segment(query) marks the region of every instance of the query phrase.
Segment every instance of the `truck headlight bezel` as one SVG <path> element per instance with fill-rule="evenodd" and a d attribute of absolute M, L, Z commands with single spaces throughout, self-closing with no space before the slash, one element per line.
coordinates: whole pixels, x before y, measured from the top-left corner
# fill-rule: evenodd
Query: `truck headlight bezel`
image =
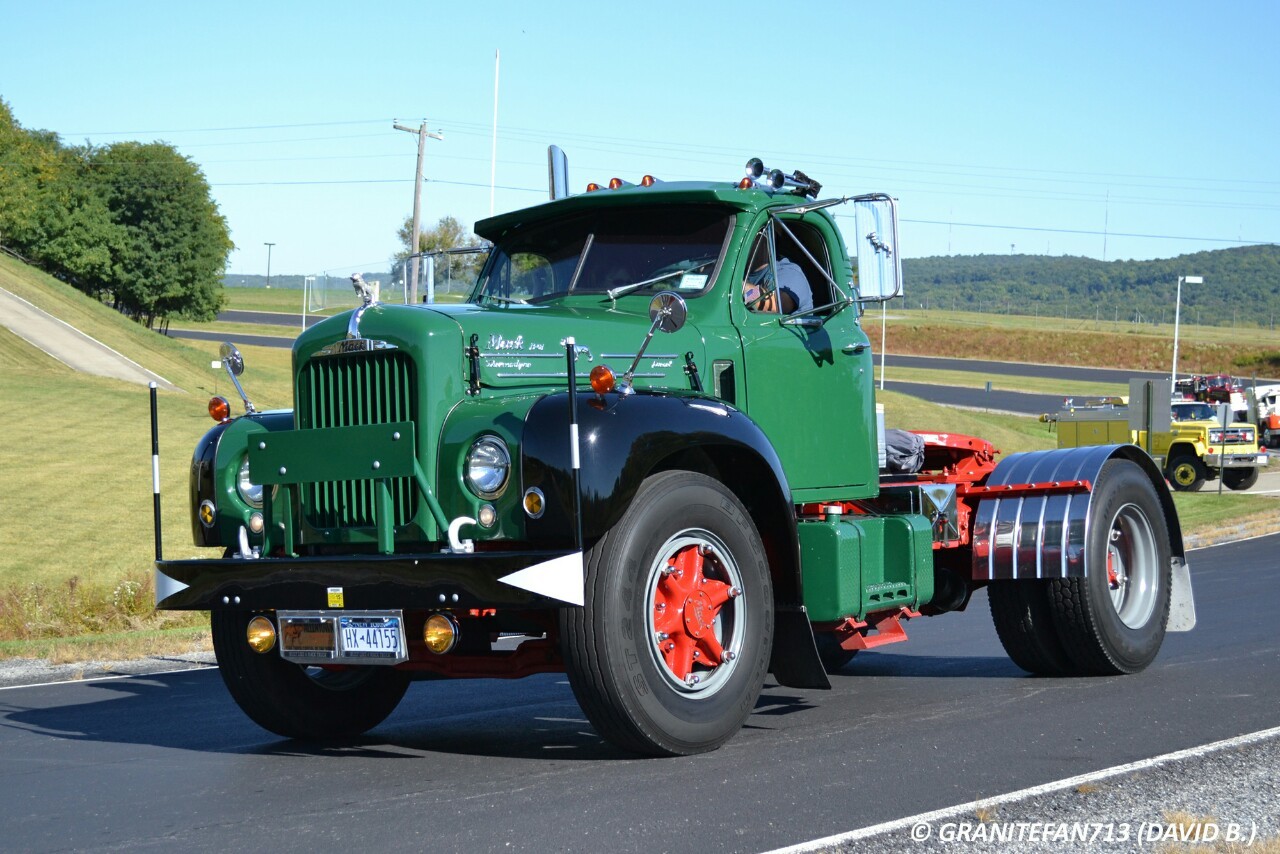
<path fill-rule="evenodd" d="M 240 499 L 250 506 L 256 509 L 263 509 L 263 485 L 252 483 L 249 478 L 249 460 L 247 454 L 243 458 L 236 477 L 236 490 Z"/>
<path fill-rule="evenodd" d="M 495 499 L 502 495 L 510 481 L 511 455 L 506 443 L 497 435 L 487 434 L 478 438 L 473 442 L 464 459 L 463 468 L 464 480 L 469 490 L 478 497 L 487 500 Z"/>

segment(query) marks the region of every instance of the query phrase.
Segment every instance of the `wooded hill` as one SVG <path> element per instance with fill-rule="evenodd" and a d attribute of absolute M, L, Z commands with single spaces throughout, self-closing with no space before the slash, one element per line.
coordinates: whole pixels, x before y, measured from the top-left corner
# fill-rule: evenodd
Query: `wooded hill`
<path fill-rule="evenodd" d="M 1172 323 L 1178 276 L 1204 276 L 1203 285 L 1182 285 L 1182 320 L 1205 325 L 1272 328 L 1280 316 L 1280 245 L 1259 245 L 1189 254 L 1168 259 L 1105 262 L 1083 257 L 1027 255 L 993 255 L 930 257 L 903 260 L 903 273 L 908 306 L 1055 317 Z"/>

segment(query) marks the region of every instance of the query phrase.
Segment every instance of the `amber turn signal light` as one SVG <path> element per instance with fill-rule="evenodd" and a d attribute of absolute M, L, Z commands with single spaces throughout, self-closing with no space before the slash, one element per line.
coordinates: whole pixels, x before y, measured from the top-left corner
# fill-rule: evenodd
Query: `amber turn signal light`
<path fill-rule="evenodd" d="M 268 618 L 261 616 L 255 616 L 248 624 L 246 631 L 246 637 L 248 644 L 255 652 L 266 653 L 274 647 L 276 640 L 275 627 Z"/>
<path fill-rule="evenodd" d="M 437 654 L 444 654 L 452 650 L 457 641 L 459 633 L 458 626 L 450 616 L 439 612 L 428 617 L 424 625 L 423 634 L 424 643 L 431 652 Z"/>
<path fill-rule="evenodd" d="M 230 404 L 226 398 L 219 396 L 212 397 L 208 404 L 208 411 L 211 418 L 217 422 L 221 423 L 230 420 Z"/>
<path fill-rule="evenodd" d="M 602 395 L 612 391 L 615 387 L 616 381 L 614 373 L 608 365 L 598 365 L 592 369 L 589 375 L 589 379 L 591 386 L 596 393 Z"/>

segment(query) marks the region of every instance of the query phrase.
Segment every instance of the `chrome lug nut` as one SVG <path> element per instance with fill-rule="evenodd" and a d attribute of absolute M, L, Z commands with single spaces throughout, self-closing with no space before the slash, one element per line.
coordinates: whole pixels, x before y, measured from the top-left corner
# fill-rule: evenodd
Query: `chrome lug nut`
<path fill-rule="evenodd" d="M 693 687 L 700 683 L 701 679 L 699 675 L 695 674 L 690 674 L 685 681 L 687 686 L 692 688 Z"/>
<path fill-rule="evenodd" d="M 665 641 L 669 638 L 669 634 L 665 632 L 657 632 L 656 634 L 658 642 Z"/>
<path fill-rule="evenodd" d="M 724 653 L 724 659 L 731 662 L 735 660 L 737 656 L 737 653 L 731 650 L 726 650 Z"/>
<path fill-rule="evenodd" d="M 731 599 L 739 597 L 742 593 L 741 587 L 733 586 L 728 590 L 728 595 Z"/>

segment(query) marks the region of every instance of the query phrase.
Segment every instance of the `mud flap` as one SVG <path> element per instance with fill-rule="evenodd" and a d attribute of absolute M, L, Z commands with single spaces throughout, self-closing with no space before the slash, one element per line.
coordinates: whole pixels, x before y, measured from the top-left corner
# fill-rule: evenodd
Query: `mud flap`
<path fill-rule="evenodd" d="M 803 605 L 779 605 L 775 609 L 774 639 L 770 669 L 779 685 L 784 687 L 806 689 L 830 689 L 831 685 L 819 655 L 806 609 Z"/>
<path fill-rule="evenodd" d="M 1189 567 L 1184 558 L 1176 556 L 1172 558 L 1172 577 L 1170 610 L 1166 630 L 1172 632 L 1190 631 L 1196 625 L 1196 618 Z"/>

